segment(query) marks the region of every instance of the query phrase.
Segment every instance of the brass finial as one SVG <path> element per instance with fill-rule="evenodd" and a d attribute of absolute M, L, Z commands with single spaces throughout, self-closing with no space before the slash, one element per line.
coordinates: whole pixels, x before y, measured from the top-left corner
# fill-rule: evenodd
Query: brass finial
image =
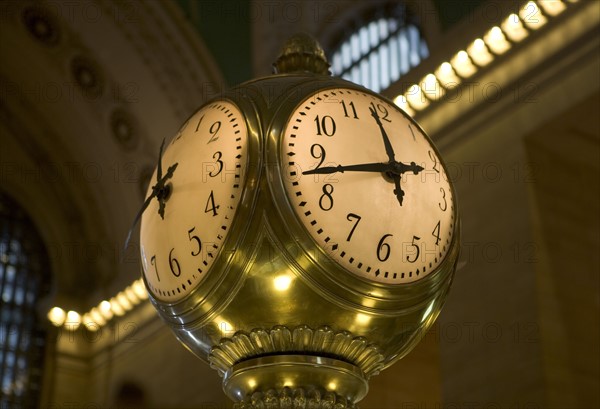
<path fill-rule="evenodd" d="M 298 33 L 289 38 L 284 45 L 281 52 L 273 66 L 274 74 L 289 73 L 297 73 L 308 72 L 317 74 L 330 75 L 329 69 L 330 65 L 328 62 L 324 51 L 316 39 L 305 33 Z"/>

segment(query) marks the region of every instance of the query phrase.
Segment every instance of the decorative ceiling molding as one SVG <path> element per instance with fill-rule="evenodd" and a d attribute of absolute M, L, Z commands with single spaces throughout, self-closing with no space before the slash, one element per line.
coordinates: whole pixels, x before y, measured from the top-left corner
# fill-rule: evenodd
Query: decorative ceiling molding
<path fill-rule="evenodd" d="M 138 253 L 135 243 L 123 251 L 123 243 L 132 220 L 143 200 L 147 183 L 153 170 L 160 140 L 170 136 L 196 107 L 219 91 L 223 79 L 206 48 L 176 7 L 168 2 L 151 2 L 97 0 L 88 2 L 0 2 L 0 103 L 5 119 L 1 139 L 11 138 L 12 143 L 2 143 L 2 165 L 14 165 L 19 172 L 0 176 L 0 189 L 16 192 L 14 196 L 31 212 L 49 248 L 56 248 L 57 259 L 52 266 L 56 287 L 53 304 L 80 311 L 88 310 L 99 301 L 116 293 L 139 276 L 139 259 L 128 255 Z M 24 172 L 35 172 L 38 182 L 25 181 Z"/>

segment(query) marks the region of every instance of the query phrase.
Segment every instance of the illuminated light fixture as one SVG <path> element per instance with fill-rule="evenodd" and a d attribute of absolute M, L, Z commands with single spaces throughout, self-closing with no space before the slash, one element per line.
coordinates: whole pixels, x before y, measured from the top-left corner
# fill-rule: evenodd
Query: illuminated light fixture
<path fill-rule="evenodd" d="M 133 290 L 140 300 L 146 300 L 148 297 L 148 295 L 141 279 L 137 279 L 132 285 Z"/>
<path fill-rule="evenodd" d="M 473 75 L 477 70 L 466 51 L 461 50 L 452 58 L 450 62 L 457 74 L 463 78 L 467 78 Z"/>
<path fill-rule="evenodd" d="M 425 95 L 430 99 L 435 101 L 445 95 L 445 91 L 440 84 L 434 74 L 429 74 L 424 77 L 420 84 L 422 90 Z"/>
<path fill-rule="evenodd" d="M 101 326 L 106 324 L 106 321 L 100 312 L 97 307 L 93 307 L 89 314 L 92 319 L 92 320 Z"/>
<path fill-rule="evenodd" d="M 127 311 L 131 310 L 133 307 L 132 303 L 130 302 L 128 298 L 125 294 L 124 292 L 119 292 L 116 297 L 117 301 L 124 310 Z"/>
<path fill-rule="evenodd" d="M 485 66 L 493 61 L 493 56 L 489 51 L 485 43 L 482 39 L 478 38 L 472 44 L 467 47 L 467 52 L 475 64 L 481 67 Z"/>
<path fill-rule="evenodd" d="M 147 300 L 148 296 L 141 279 L 138 279 L 119 293 L 109 301 L 104 300 L 96 307 L 82 315 L 75 311 L 70 311 L 67 314 L 61 307 L 53 307 L 47 314 L 48 319 L 55 327 L 68 326 L 70 330 L 76 330 L 82 322 L 89 331 L 96 331 L 116 315 L 121 316 L 131 310 L 143 300 Z M 68 314 L 71 314 L 70 319 Z"/>
<path fill-rule="evenodd" d="M 515 14 L 511 14 L 501 25 L 502 30 L 505 32 L 509 39 L 514 42 L 518 42 L 527 37 L 528 33 L 518 16 Z"/>
<path fill-rule="evenodd" d="M 62 308 L 58 307 L 54 307 L 48 312 L 47 316 L 49 320 L 54 326 L 58 327 L 62 326 L 66 319 L 66 313 Z"/>
<path fill-rule="evenodd" d="M 537 4 L 533 1 L 529 1 L 525 6 L 523 6 L 519 12 L 519 16 L 528 28 L 533 29 L 537 29 L 545 24 L 546 24 L 547 20 L 542 13 Z"/>
<path fill-rule="evenodd" d="M 292 277 L 286 274 L 285 274 L 275 277 L 273 284 L 274 282 L 274 288 L 278 291 L 283 292 L 288 290 L 289 289 L 292 282 Z"/>
<path fill-rule="evenodd" d="M 98 323 L 92 318 L 91 313 L 87 313 L 83 315 L 82 322 L 86 329 L 92 332 L 98 331 L 101 325 Z"/>
<path fill-rule="evenodd" d="M 486 33 L 483 38 L 485 43 L 489 47 L 491 51 L 498 55 L 502 54 L 508 50 L 511 46 L 504 35 L 500 27 L 495 26 Z"/>
<path fill-rule="evenodd" d="M 124 292 L 129 301 L 134 305 L 135 305 L 139 304 L 140 300 L 131 286 L 130 286 L 126 288 Z"/>
<path fill-rule="evenodd" d="M 405 112 L 410 116 L 414 115 L 415 111 L 410 107 L 404 95 L 399 95 L 394 99 L 394 103 Z"/>
<path fill-rule="evenodd" d="M 551 16 L 555 16 L 561 13 L 565 10 L 566 6 L 562 1 L 558 0 L 538 0 L 538 3 L 541 7 L 545 13 Z"/>
<path fill-rule="evenodd" d="M 444 88 L 449 89 L 455 88 L 459 83 L 460 85 L 461 80 L 456 74 L 452 66 L 449 62 L 443 62 L 440 66 L 435 72 L 436 77 L 440 83 Z"/>
<path fill-rule="evenodd" d="M 407 91 L 405 94 L 406 99 L 412 108 L 418 111 L 426 108 L 429 104 L 429 102 L 419 86 L 414 83 Z"/>
<path fill-rule="evenodd" d="M 95 332 L 99 330 L 101 326 L 98 324 L 92 321 L 88 321 L 90 322 L 84 324 L 85 328 L 89 331 L 91 332 Z"/>
<path fill-rule="evenodd" d="M 111 309 L 111 303 L 105 300 L 103 300 L 99 305 L 99 309 L 100 313 L 106 320 L 110 320 L 113 316 L 113 313 Z"/>
<path fill-rule="evenodd" d="M 117 316 L 122 316 L 126 313 L 124 309 L 121 305 L 116 298 L 111 298 L 110 303 L 110 307 L 113 313 Z"/>
<path fill-rule="evenodd" d="M 71 310 L 67 312 L 65 324 L 68 330 L 76 330 L 79 326 L 81 323 L 81 318 L 80 314 L 75 311 Z"/>

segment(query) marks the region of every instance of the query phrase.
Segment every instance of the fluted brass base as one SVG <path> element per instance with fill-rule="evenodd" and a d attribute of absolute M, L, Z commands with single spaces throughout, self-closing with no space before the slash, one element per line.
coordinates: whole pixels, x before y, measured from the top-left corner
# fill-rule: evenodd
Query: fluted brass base
<path fill-rule="evenodd" d="M 334 407 L 345 408 L 355 408 L 355 403 L 364 398 L 368 391 L 367 381 L 363 373 L 358 367 L 343 361 L 331 358 L 307 355 L 273 355 L 245 360 L 235 365 L 224 374 L 223 389 L 228 396 L 237 403 L 233 407 L 241 409 L 260 407 L 271 407 L 308 408 Z"/>

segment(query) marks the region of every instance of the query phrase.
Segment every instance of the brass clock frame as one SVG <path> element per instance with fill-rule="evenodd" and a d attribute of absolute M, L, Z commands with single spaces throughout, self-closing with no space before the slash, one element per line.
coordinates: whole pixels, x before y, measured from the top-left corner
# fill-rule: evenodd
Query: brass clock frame
<path fill-rule="evenodd" d="M 204 280 L 179 302 L 169 303 L 158 300 L 150 293 L 150 300 L 181 342 L 193 353 L 216 369 L 224 379 L 224 391 L 242 407 L 260 392 L 268 399 L 268 390 L 276 390 L 280 399 L 287 399 L 289 389 L 298 395 L 311 390 L 335 395 L 333 399 L 351 407 L 366 394 L 368 378 L 404 356 L 420 341 L 439 313 L 452 280 L 459 252 L 460 230 L 455 192 L 452 186 L 454 224 L 451 244 L 444 259 L 434 271 L 413 283 L 385 284 L 359 277 L 338 265 L 316 243 L 297 216 L 288 199 L 283 182 L 281 140 L 291 114 L 308 96 L 334 88 L 347 88 L 368 94 L 394 105 L 391 101 L 355 84 L 325 75 L 307 73 L 295 74 L 290 73 L 249 81 L 209 101 L 205 105 L 221 100 L 232 103 L 242 112 L 248 131 L 248 157 L 240 201 L 229 232 Z M 291 279 L 291 285 L 284 293 L 273 288 L 273 283 L 282 273 Z M 425 132 L 419 127 L 432 146 L 447 174 L 447 168 Z M 328 362 L 313 372 L 307 368 L 315 367 L 315 362 Z M 273 365 L 282 365 L 286 370 L 273 370 Z M 412 119 L 401 111 L 416 127 Z"/>
<path fill-rule="evenodd" d="M 157 298 L 148 285 L 145 274 L 142 275 L 150 300 L 161 316 L 169 325 L 177 327 L 192 322 L 196 322 L 203 317 L 214 315 L 216 306 L 227 302 L 228 297 L 232 297 L 235 293 L 235 289 L 242 284 L 244 272 L 251 259 L 248 250 L 252 251 L 252 246 L 248 246 L 246 242 L 253 237 L 248 235 L 252 222 L 258 191 L 258 184 L 262 171 L 262 146 L 260 122 L 255 107 L 250 100 L 229 98 L 224 96 L 209 101 L 197 109 L 184 123 L 194 116 L 200 109 L 220 101 L 231 103 L 241 112 L 246 125 L 247 133 L 247 154 L 246 169 L 242 170 L 242 176 L 240 181 L 242 196 L 233 217 L 237 220 L 231 227 L 215 257 L 213 264 L 206 273 L 207 277 L 203 280 L 187 295 L 180 300 L 173 302 L 166 302 Z M 222 285 L 225 281 L 229 286 Z"/>
<path fill-rule="evenodd" d="M 281 104 L 268 131 L 268 140 L 266 144 L 266 162 L 272 165 L 266 169 L 273 204 L 284 223 L 272 223 L 270 226 L 276 237 L 280 238 L 280 249 L 294 269 L 295 273 L 302 277 L 314 290 L 342 308 L 348 308 L 368 314 L 390 316 L 423 313 L 429 309 L 431 316 L 427 321 L 433 323 L 441 308 L 457 263 L 460 224 L 457 208 L 454 186 L 450 184 L 453 201 L 452 213 L 453 225 L 452 242 L 443 260 L 433 272 L 418 280 L 410 283 L 390 284 L 372 281 L 349 272 L 333 260 L 311 236 L 294 210 L 287 196 L 283 180 L 284 172 L 281 165 L 287 161 L 282 152 L 282 144 L 283 134 L 292 115 L 308 97 L 337 88 L 345 88 L 367 94 L 388 103 L 406 118 L 423 134 L 439 159 L 441 165 L 448 176 L 447 168 L 437 149 L 425 131 L 409 116 L 388 99 L 356 84 L 340 79 L 335 79 L 333 84 L 324 84 L 317 80 L 313 87 L 308 86 L 309 91 L 304 93 L 291 93 L 291 97 Z M 395 352 L 386 362 L 385 368 L 406 354 L 413 346 Z M 431 324 L 420 327 L 419 332 L 426 332 Z M 299 252 L 292 249 L 299 248 Z"/>

